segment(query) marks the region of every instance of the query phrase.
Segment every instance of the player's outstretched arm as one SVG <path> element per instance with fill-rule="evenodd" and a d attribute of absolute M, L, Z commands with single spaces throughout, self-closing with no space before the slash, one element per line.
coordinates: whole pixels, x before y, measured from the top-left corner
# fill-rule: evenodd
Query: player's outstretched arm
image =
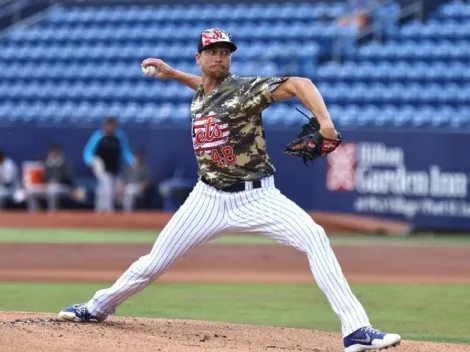
<path fill-rule="evenodd" d="M 145 68 L 149 66 L 154 66 L 158 70 L 151 76 L 157 79 L 167 80 L 169 79 L 173 79 L 185 85 L 194 90 L 197 90 L 198 86 L 202 83 L 201 78 L 202 77 L 191 74 L 186 73 L 175 69 L 160 59 L 148 58 L 142 62 L 141 67 Z"/>
<path fill-rule="evenodd" d="M 330 117 L 325 103 L 319 91 L 310 79 L 301 77 L 291 77 L 279 85 L 272 93 L 273 97 L 278 101 L 286 100 L 295 97 L 297 97 L 302 104 L 314 114 L 318 121 L 321 128 L 320 130 L 323 136 L 327 138 L 336 138 L 337 134 L 335 130 L 334 125 Z"/>

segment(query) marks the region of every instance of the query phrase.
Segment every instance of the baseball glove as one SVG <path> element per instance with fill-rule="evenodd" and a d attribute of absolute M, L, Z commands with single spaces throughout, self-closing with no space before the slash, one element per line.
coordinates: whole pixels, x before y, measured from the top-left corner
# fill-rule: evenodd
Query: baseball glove
<path fill-rule="evenodd" d="M 302 131 L 298 134 L 296 139 L 293 140 L 285 146 L 284 153 L 289 155 L 301 157 L 306 165 L 308 165 L 307 161 L 312 161 L 317 158 L 325 156 L 334 151 L 342 142 L 342 137 L 339 133 L 337 139 L 330 139 L 326 138 L 319 132 L 320 126 L 315 116 L 309 117 L 298 109 L 296 109 L 310 121 L 302 126 Z"/>

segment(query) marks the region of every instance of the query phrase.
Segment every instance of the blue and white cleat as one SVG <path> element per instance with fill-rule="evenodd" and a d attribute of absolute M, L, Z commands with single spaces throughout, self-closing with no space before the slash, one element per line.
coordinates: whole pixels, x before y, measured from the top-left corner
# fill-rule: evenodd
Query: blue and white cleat
<path fill-rule="evenodd" d="M 102 322 L 107 318 L 101 317 L 93 316 L 88 310 L 85 304 L 75 304 L 68 307 L 61 311 L 58 315 L 59 318 L 66 321 L 77 322 L 89 322 L 93 320 L 98 322 Z"/>
<path fill-rule="evenodd" d="M 356 352 L 374 350 L 380 350 L 398 346 L 401 341 L 400 335 L 396 334 L 392 334 L 384 333 L 371 327 L 364 327 L 357 330 L 343 339 L 344 344 L 345 348 L 345 352 Z"/>

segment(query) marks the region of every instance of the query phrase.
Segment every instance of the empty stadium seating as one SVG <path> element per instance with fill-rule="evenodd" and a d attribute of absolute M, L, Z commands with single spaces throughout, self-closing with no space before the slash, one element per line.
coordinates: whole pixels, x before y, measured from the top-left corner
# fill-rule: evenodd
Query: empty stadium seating
<path fill-rule="evenodd" d="M 0 41 L 0 121 L 22 123 L 66 123 L 73 122 L 92 123 L 114 113 L 123 123 L 188 123 L 189 105 L 193 91 L 174 82 L 163 82 L 144 77 L 140 69 L 140 62 L 146 57 L 161 57 L 179 69 L 193 73 L 199 73 L 193 59 L 199 33 L 205 28 L 219 26 L 232 33 L 240 49 L 233 55 L 233 72 L 248 76 L 304 75 L 312 78 L 319 87 L 329 107 L 332 116 L 340 126 L 453 127 L 470 127 L 470 12 L 470 4 L 453 2 L 442 6 L 425 23 L 411 22 L 400 27 L 396 25 L 397 6 L 378 12 L 378 19 L 387 22 L 385 43 L 367 43 L 361 46 L 348 45 L 344 63 L 328 62 L 319 65 L 318 57 L 331 51 L 336 38 L 350 44 L 357 34 L 355 29 L 339 27 L 333 22 L 348 11 L 344 3 L 265 4 L 166 6 L 135 6 L 55 8 L 34 28 L 17 28 Z M 292 112 L 292 102 L 273 106 L 267 109 L 264 121 L 268 124 L 297 124 L 305 118 Z"/>
<path fill-rule="evenodd" d="M 454 1 L 442 5 L 425 23 L 413 21 L 387 30 L 385 43 L 372 42 L 346 52 L 346 60 L 342 63 L 330 62 L 318 67 L 314 76 L 326 100 L 333 105 L 333 111 L 338 111 L 338 115 L 345 114 L 349 116 L 348 122 L 353 125 L 370 125 L 462 128 L 470 126 L 470 71 L 468 67 L 470 60 L 470 3 Z"/>

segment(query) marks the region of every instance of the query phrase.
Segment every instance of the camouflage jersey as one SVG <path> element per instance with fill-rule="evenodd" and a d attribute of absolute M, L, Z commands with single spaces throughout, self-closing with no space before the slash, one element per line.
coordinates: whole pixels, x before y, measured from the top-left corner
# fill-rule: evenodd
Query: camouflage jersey
<path fill-rule="evenodd" d="M 198 87 L 191 104 L 192 130 L 193 145 L 198 165 L 199 176 L 203 177 L 213 186 L 220 189 L 241 181 L 248 181 L 257 180 L 273 174 L 275 170 L 267 154 L 264 132 L 261 119 L 261 112 L 275 101 L 271 93 L 273 89 L 288 78 L 280 78 L 240 77 L 231 74 L 214 90 L 205 97 L 202 85 Z"/>

